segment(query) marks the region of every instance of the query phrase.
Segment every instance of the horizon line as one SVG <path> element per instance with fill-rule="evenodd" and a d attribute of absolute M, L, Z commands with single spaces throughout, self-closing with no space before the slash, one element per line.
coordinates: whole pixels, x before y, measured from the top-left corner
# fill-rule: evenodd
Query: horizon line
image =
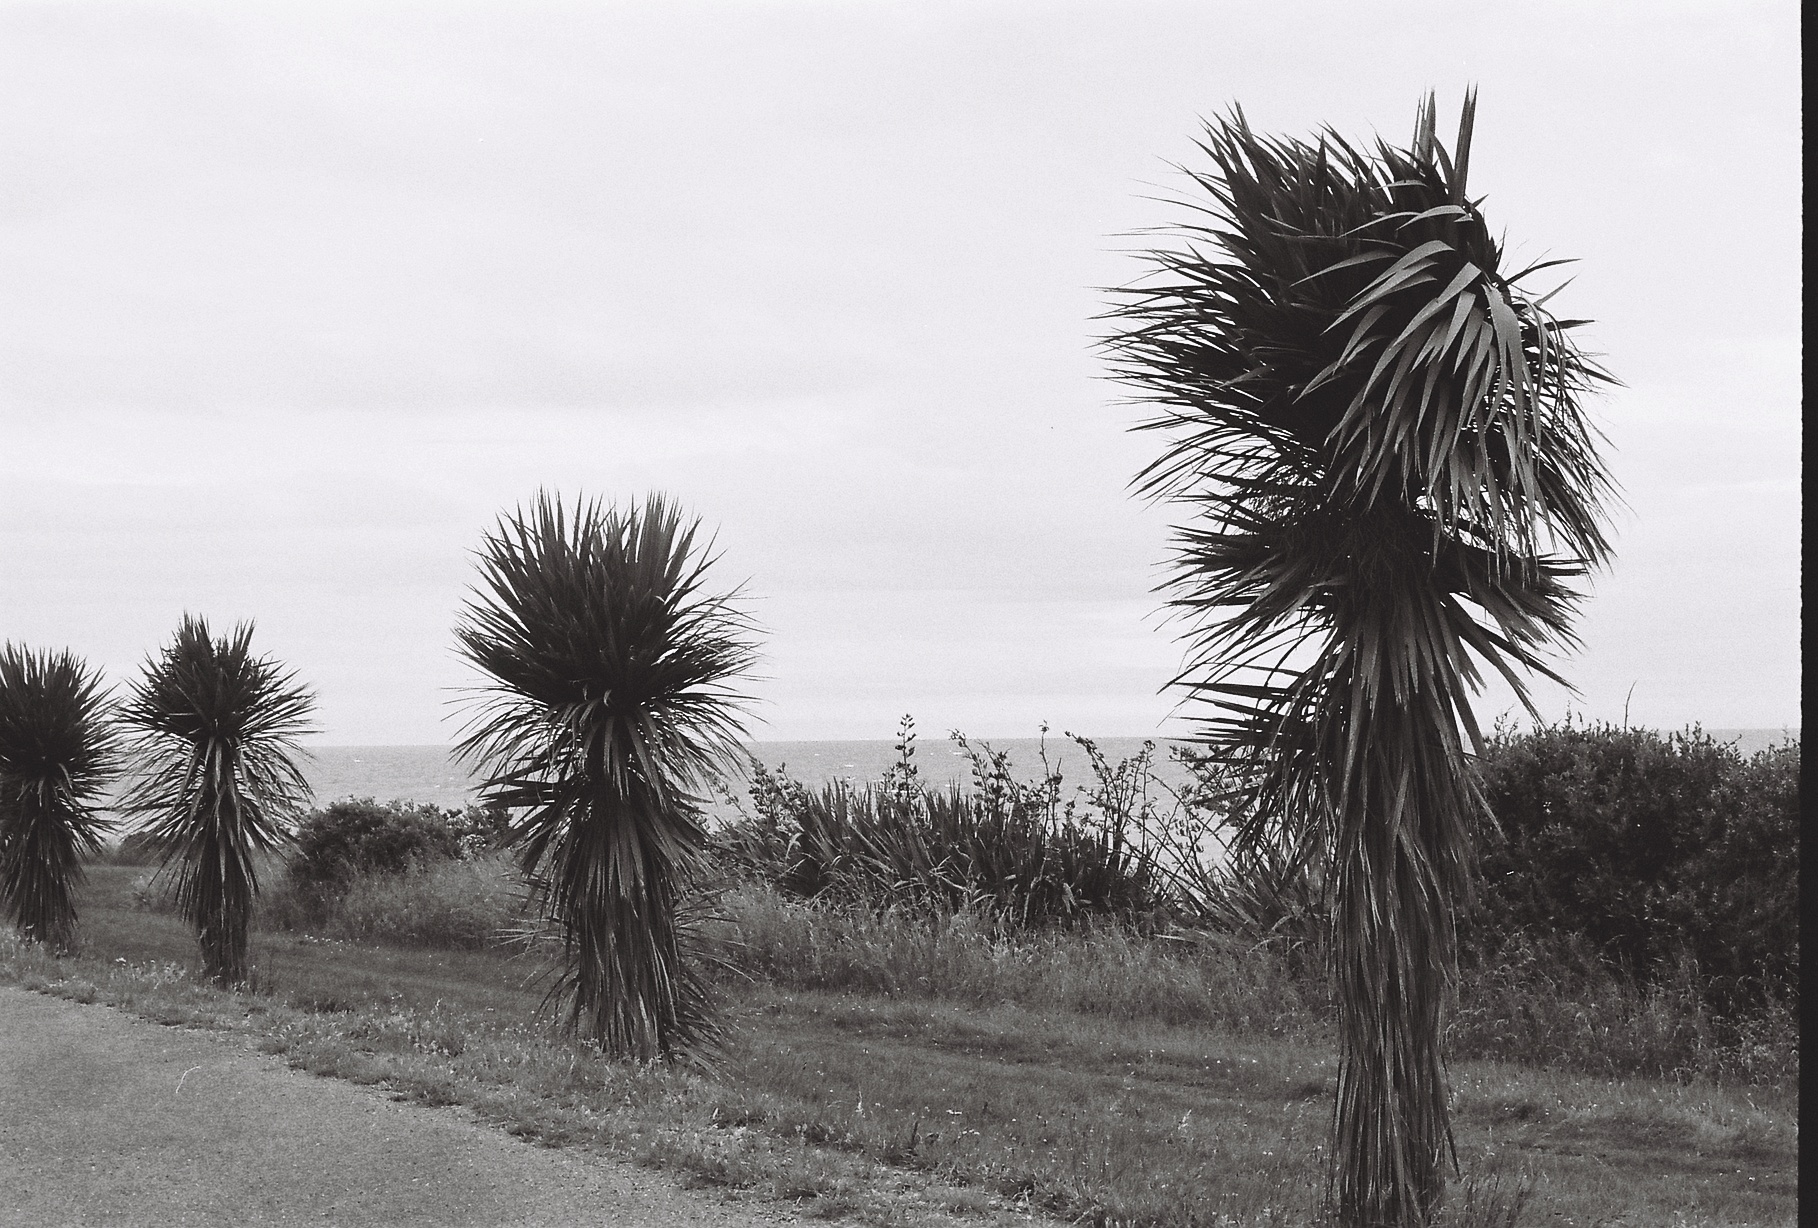
<path fill-rule="evenodd" d="M 1755 733 L 1786 733 L 1797 736 L 1803 728 L 1798 724 L 1731 726 L 1706 726 L 1693 722 L 1668 730 L 1653 726 L 1636 725 L 1624 726 L 1612 721 L 1598 723 L 1661 733 L 1678 733 L 1695 727 L 1707 735 Z M 750 738 L 741 740 L 740 745 L 796 744 L 814 742 L 835 743 L 868 743 L 895 744 L 896 737 L 800 737 L 796 738 Z M 319 742 L 322 749 L 407 747 L 412 748 L 439 747 L 452 750 L 456 743 L 430 742 L 362 742 Z M 1168 742 L 1192 742 L 1197 740 L 1191 736 L 1152 733 L 1148 734 L 1080 734 L 1092 740 L 1118 740 Z M 1049 735 L 967 735 L 971 742 L 1037 741 L 1046 736 L 1062 742 L 1071 741 L 1070 735 L 1051 731 Z M 952 741 L 945 734 L 929 738 L 918 737 L 918 745 Z"/>

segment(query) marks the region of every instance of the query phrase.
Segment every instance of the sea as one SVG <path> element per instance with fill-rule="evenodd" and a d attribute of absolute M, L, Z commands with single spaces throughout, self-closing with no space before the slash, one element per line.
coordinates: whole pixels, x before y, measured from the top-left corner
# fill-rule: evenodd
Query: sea
<path fill-rule="evenodd" d="M 481 782 L 442 745 L 313 746 L 303 768 L 318 804 L 350 797 L 411 801 L 458 808 L 478 799 Z M 892 740 L 756 741 L 745 747 L 751 758 L 814 789 L 839 779 L 860 783 L 879 780 L 897 760 L 898 753 Z M 1057 770 L 1062 777 L 1063 797 L 1093 778 L 1085 750 L 1069 739 L 1052 737 L 972 741 L 972 747 L 1007 753 L 1012 774 L 1019 780 L 1033 780 Z M 968 783 L 972 765 L 960 746 L 945 740 L 918 740 L 914 761 L 921 779 L 928 784 Z M 1798 737 L 1798 729 L 1708 729 L 1713 739 L 1733 743 L 1745 756 Z M 1174 788 L 1185 782 L 1186 774 L 1168 755 L 1169 741 L 1156 739 L 1152 763 L 1158 780 Z M 1116 737 L 1093 740 L 1112 766 L 1141 752 L 1146 742 L 1142 738 Z M 727 781 L 733 797 L 744 801 L 748 779 Z M 712 807 L 717 816 L 732 817 L 735 807 L 723 801 Z"/>
<path fill-rule="evenodd" d="M 301 764 L 318 804 L 349 797 L 421 802 L 456 808 L 478 800 L 483 783 L 442 745 L 342 746 L 311 746 L 309 758 Z M 757 741 L 744 747 L 749 758 L 814 790 L 839 779 L 860 784 L 880 780 L 900 757 L 893 740 L 852 740 L 848 741 Z M 1085 750 L 1067 738 L 970 740 L 974 750 L 1006 753 L 1011 774 L 1018 780 L 1031 780 L 1059 771 L 1064 794 L 1092 780 L 1092 769 Z M 913 761 L 920 779 L 930 785 L 966 784 L 972 776 L 972 762 L 961 748 L 949 741 L 917 740 Z M 1116 737 L 1092 740 L 1112 767 L 1143 752 L 1145 738 Z M 1170 742 L 1156 738 L 1151 761 L 1157 778 L 1171 786 L 1185 783 L 1186 773 L 1167 753 Z M 731 796 L 741 803 L 746 799 L 751 776 L 743 761 L 738 777 L 725 782 Z M 721 798 L 710 809 L 720 817 L 733 817 L 737 807 Z"/>

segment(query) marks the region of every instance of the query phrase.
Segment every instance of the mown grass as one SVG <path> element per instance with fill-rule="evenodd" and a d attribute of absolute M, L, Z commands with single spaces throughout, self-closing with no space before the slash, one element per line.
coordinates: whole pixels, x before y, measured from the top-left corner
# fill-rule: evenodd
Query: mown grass
<path fill-rule="evenodd" d="M 1317 1222 L 1334 1063 L 1321 1000 L 1285 961 L 1218 945 L 1141 942 L 1115 930 L 1012 938 L 965 914 L 939 926 L 816 911 L 754 889 L 731 895 L 709 941 L 745 974 L 723 982 L 732 1036 L 713 1071 L 665 1070 L 612 1064 L 537 1023 L 541 963 L 495 949 L 441 950 L 362 944 L 300 931 L 254 934 L 255 992 L 223 995 L 190 979 L 193 941 L 174 918 L 133 907 L 134 869 L 93 866 L 82 913 L 84 952 L 59 962 L 18 944 L 0 945 L 0 978 L 181 1023 L 244 1031 L 303 1069 L 374 1083 L 426 1104 L 467 1104 L 483 1119 L 546 1144 L 594 1144 L 677 1172 L 877 1223 L 910 1223 L 953 1212 L 989 1215 L 1014 1207 L 1087 1222 L 1147 1224 L 1296 1224 Z M 1795 1217 L 1796 1079 L 1748 1083 L 1692 1074 L 1666 1081 L 1467 1060 L 1453 1067 L 1460 1167 L 1447 1217 L 1451 1223 L 1790 1224 Z"/>

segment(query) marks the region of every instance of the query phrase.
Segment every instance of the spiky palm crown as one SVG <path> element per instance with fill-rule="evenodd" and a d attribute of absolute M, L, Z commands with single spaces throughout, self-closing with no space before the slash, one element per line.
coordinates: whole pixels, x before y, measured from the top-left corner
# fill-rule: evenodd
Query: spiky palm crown
<path fill-rule="evenodd" d="M 308 802 L 310 791 L 299 765 L 301 737 L 312 731 L 313 693 L 275 660 L 252 653 L 253 624 L 241 622 L 227 636 L 213 637 L 204 619 L 185 614 L 170 644 L 146 663 L 123 708 L 121 718 L 131 731 L 135 780 L 123 807 L 144 820 L 144 831 L 162 855 L 161 875 L 169 875 L 178 907 L 199 931 L 207 974 L 230 982 L 244 979 L 246 925 L 258 885 L 254 856 L 284 847 L 291 822 Z"/>
<path fill-rule="evenodd" d="M 0 649 L 0 912 L 8 913 L 27 937 L 60 949 L 72 943 L 77 916 L 72 893 L 82 880 L 82 855 L 96 853 L 112 823 L 96 808 L 117 765 L 118 745 L 101 676 L 70 652 L 35 651 L 9 642 Z"/>
<path fill-rule="evenodd" d="M 460 650 L 487 678 L 459 751 L 486 772 L 488 801 L 516 812 L 511 837 L 548 913 L 562 929 L 568 961 L 556 993 L 567 995 L 569 1019 L 616 1054 L 667 1058 L 711 1039 L 713 1029 L 704 986 L 682 961 L 676 909 L 706 843 L 699 819 L 701 794 L 738 752 L 744 697 L 734 687 L 755 661 L 748 621 L 729 595 L 704 588 L 711 550 L 698 542 L 699 526 L 660 496 L 628 510 L 583 500 L 568 513 L 559 498 L 544 494 L 486 535 L 479 556 L 479 583 L 456 634 Z"/>
<path fill-rule="evenodd" d="M 1475 100 L 1467 96 L 1455 155 L 1436 141 L 1434 99 L 1427 98 L 1411 147 L 1360 151 L 1329 130 L 1316 143 L 1254 135 L 1239 112 L 1209 127 L 1201 146 L 1217 169 L 1189 174 L 1210 200 L 1190 203 L 1184 247 L 1148 252 L 1152 277 L 1122 292 L 1111 316 L 1128 326 L 1108 342 L 1118 374 L 1162 410 L 1138 426 L 1170 436 L 1162 455 L 1138 477 L 1143 491 L 1193 507 L 1196 519 L 1179 532 L 1172 605 L 1186 620 L 1191 653 L 1177 681 L 1223 708 L 1207 731 L 1216 744 L 1255 750 L 1296 733 L 1297 696 L 1344 665 L 1332 631 L 1363 613 L 1359 577 L 1402 576 L 1440 594 L 1431 624 L 1401 628 L 1449 668 L 1444 684 L 1478 685 L 1473 658 L 1498 670 L 1525 699 L 1524 669 L 1558 679 L 1540 654 L 1548 645 L 1570 645 L 1576 578 L 1609 555 L 1600 508 L 1613 494 L 1579 397 L 1608 376 L 1570 341 L 1578 321 L 1555 319 L 1520 283 L 1555 260 L 1503 274 L 1501 248 L 1465 188 Z M 1380 661 L 1383 647 L 1360 643 L 1361 657 Z M 1308 642 L 1325 642 L 1316 662 L 1304 655 Z M 1468 706 L 1454 713 L 1476 738 Z M 1303 653 L 1285 673 L 1279 664 L 1297 648 Z"/>
<path fill-rule="evenodd" d="M 1239 845 L 1278 844 L 1317 870 L 1332 898 L 1331 937 L 1342 1019 L 1334 1192 L 1347 1222 L 1417 1224 L 1431 1217 L 1444 1184 L 1439 1159 L 1450 1138 L 1438 1046 L 1440 1002 L 1454 962 L 1453 908 L 1469 888 L 1473 828 L 1485 817 L 1466 751 L 1482 742 L 1469 705 L 1483 663 L 1501 672 L 1525 703 L 1524 670 L 1555 677 L 1540 653 L 1570 641 L 1576 579 L 1608 556 L 1600 506 L 1612 493 L 1579 398 L 1607 376 L 1570 341 L 1578 321 L 1554 319 L 1521 285 L 1550 261 L 1505 275 L 1501 250 L 1466 188 L 1475 99 L 1467 95 L 1454 153 L 1439 145 L 1430 95 L 1410 146 L 1360 151 L 1329 130 L 1315 143 L 1254 135 L 1240 112 L 1209 127 L 1201 145 L 1215 169 L 1191 175 L 1209 199 L 1192 203 L 1181 246 L 1149 253 L 1152 277 L 1122 293 L 1112 314 L 1125 328 L 1108 342 L 1118 374 L 1161 409 L 1140 427 L 1167 435 L 1165 451 L 1138 479 L 1146 492 L 1190 507 L 1194 519 L 1179 531 L 1171 604 L 1185 622 L 1190 651 L 1176 683 L 1215 707 L 1204 738 L 1249 787 Z"/>

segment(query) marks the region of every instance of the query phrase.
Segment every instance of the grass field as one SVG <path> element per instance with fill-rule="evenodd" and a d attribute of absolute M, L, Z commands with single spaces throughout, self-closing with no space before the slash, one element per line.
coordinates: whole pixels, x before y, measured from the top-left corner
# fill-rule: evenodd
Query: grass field
<path fill-rule="evenodd" d="M 877 1224 L 912 1224 L 932 1213 L 1023 1209 L 1061 1219 L 1104 1224 L 1300 1224 L 1317 1222 L 1336 1059 L 1319 1031 L 1230 1016 L 1212 1027 L 1158 1014 L 1121 1018 L 1115 1010 L 931 997 L 909 985 L 887 992 L 790 988 L 769 977 L 725 982 L 731 1038 L 712 1070 L 681 1071 L 620 1067 L 538 1025 L 539 966 L 496 950 L 428 950 L 326 940 L 303 934 L 254 934 L 255 991 L 228 995 L 193 983 L 194 942 L 177 919 L 133 906 L 134 867 L 94 866 L 82 905 L 83 953 L 60 961 L 0 939 L 0 979 L 84 1000 L 106 1001 L 165 1022 L 240 1030 L 305 1070 L 385 1085 L 425 1104 L 462 1104 L 505 1129 L 550 1145 L 597 1145 L 696 1180 L 737 1184 L 830 1216 L 846 1214 Z M 1797 1085 L 1743 1086 L 1617 1078 L 1485 1062 L 1453 1067 L 1459 1166 L 1446 1221 L 1458 1225 L 1793 1224 L 1796 1219 Z"/>

